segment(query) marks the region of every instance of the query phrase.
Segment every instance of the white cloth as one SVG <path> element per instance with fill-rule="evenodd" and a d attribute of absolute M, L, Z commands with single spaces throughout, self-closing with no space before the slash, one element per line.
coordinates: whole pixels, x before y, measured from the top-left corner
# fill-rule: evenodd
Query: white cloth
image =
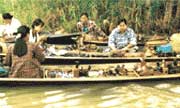
<path fill-rule="evenodd" d="M 3 25 L 0 25 L 0 37 L 3 36 L 3 35 L 5 31 L 5 27 L 7 26 Z"/>
<path fill-rule="evenodd" d="M 4 34 L 7 34 L 7 36 L 12 36 L 13 34 L 13 33 L 17 32 L 17 30 L 21 25 L 20 21 L 17 19 L 13 17 L 11 23 L 6 25 L 5 24 L 5 29 Z"/>
<path fill-rule="evenodd" d="M 37 32 L 36 35 L 33 35 L 32 28 L 30 31 L 29 42 L 32 43 L 36 43 L 37 42 L 39 38 L 39 34 Z"/>

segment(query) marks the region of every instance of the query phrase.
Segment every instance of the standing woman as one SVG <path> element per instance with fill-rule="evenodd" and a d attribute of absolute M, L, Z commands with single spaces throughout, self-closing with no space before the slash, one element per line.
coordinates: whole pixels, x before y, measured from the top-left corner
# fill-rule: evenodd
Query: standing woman
<path fill-rule="evenodd" d="M 44 60 L 44 56 L 43 53 L 44 49 L 41 49 L 38 44 L 32 44 L 28 42 L 29 40 L 29 34 L 30 30 L 29 27 L 23 25 L 18 28 L 17 35 L 19 35 L 19 37 L 16 41 L 14 45 L 10 46 L 9 45 L 7 56 L 6 54 L 5 64 L 9 65 L 11 68 L 9 76 L 11 77 L 22 78 L 39 78 L 43 76 L 43 71 L 42 71 L 40 66 L 40 62 Z"/>

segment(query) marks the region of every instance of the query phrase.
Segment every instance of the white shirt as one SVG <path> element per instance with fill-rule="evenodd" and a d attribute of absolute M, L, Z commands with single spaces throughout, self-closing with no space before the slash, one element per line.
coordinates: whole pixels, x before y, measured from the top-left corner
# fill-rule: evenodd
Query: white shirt
<path fill-rule="evenodd" d="M 29 42 L 32 43 L 36 43 L 37 42 L 39 38 L 39 34 L 37 32 L 35 37 L 33 34 L 32 29 L 30 31 Z"/>
<path fill-rule="evenodd" d="M 8 34 L 6 35 L 11 36 L 13 35 L 13 33 L 17 32 L 17 30 L 21 25 L 20 21 L 17 19 L 16 19 L 13 17 L 11 21 L 11 24 L 9 24 L 5 25 L 5 29 L 4 34 Z"/>

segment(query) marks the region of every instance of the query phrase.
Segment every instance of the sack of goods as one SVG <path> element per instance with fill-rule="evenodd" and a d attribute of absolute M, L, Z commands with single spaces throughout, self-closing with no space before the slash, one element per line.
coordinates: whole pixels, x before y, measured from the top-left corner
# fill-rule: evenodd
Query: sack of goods
<path fill-rule="evenodd" d="M 171 41 L 170 42 L 172 46 L 173 51 L 177 53 L 180 53 L 180 33 L 176 33 L 172 35 L 170 39 Z"/>

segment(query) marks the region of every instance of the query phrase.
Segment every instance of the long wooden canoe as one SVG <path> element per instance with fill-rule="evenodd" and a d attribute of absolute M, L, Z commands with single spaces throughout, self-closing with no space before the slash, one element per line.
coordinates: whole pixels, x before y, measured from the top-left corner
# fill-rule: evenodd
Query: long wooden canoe
<path fill-rule="evenodd" d="M 94 44 L 102 46 L 108 46 L 108 42 L 106 41 L 89 41 L 85 40 L 84 43 L 85 44 Z M 146 43 L 139 42 L 138 41 L 137 46 L 144 46 L 145 44 Z"/>
<path fill-rule="evenodd" d="M 70 39 L 81 36 L 83 34 L 80 32 L 77 33 L 63 34 L 57 34 L 49 35 L 47 41 L 47 43 L 54 44 L 54 43 L 61 44 L 68 44 L 69 43 L 70 44 L 74 44 L 74 42 Z M 107 46 L 108 44 L 108 42 L 106 41 L 92 41 L 84 40 L 84 44 L 94 44 L 102 46 Z M 144 46 L 145 44 L 146 43 L 138 42 L 138 44 L 136 45 L 140 46 Z M 66 42 L 66 43 L 64 42 L 65 40 Z"/>
<path fill-rule="evenodd" d="M 97 64 L 114 63 L 123 63 L 136 62 L 140 62 L 142 58 L 140 57 L 68 57 L 52 56 L 47 56 L 44 62 L 42 63 L 45 64 L 77 64 L 75 63 L 84 64 Z M 178 60 L 179 62 L 180 58 L 180 57 L 148 57 L 150 58 L 146 57 L 148 58 L 144 58 L 146 62 L 159 62 L 157 61 L 161 62 L 162 60 L 169 61 Z"/>
<path fill-rule="evenodd" d="M 79 63 L 80 64 L 97 64 L 118 63 L 123 63 L 136 62 L 140 62 L 142 58 L 140 57 L 72 57 L 56 56 L 47 56 L 46 55 L 45 60 L 42 64 L 49 64 L 53 65 L 66 64 L 70 64 L 70 65 Z M 178 60 L 179 62 L 180 58 L 180 57 L 147 57 L 143 59 L 147 62 L 161 62 L 162 60 L 169 61 Z M 0 54 L 1 57 L 3 57 L 7 54 Z"/>
<path fill-rule="evenodd" d="M 73 38 L 81 36 L 82 33 L 73 33 L 69 34 L 61 34 L 49 35 L 46 42 L 49 44 L 76 44 L 76 42 L 77 41 L 73 40 Z"/>
<path fill-rule="evenodd" d="M 166 80 L 174 80 L 172 79 L 180 80 L 180 74 L 171 74 L 167 75 L 163 75 L 149 76 L 133 77 L 127 77 L 123 76 L 115 77 L 105 77 L 99 78 L 101 77 L 93 78 L 75 78 L 0 78 L 0 86 L 6 86 L 11 85 L 9 86 L 15 85 L 13 86 L 24 85 L 32 85 L 30 86 L 39 85 L 50 85 L 63 84 L 67 84 L 90 83 L 95 83 L 93 84 L 102 83 L 111 83 L 120 82 L 124 82 L 145 81 L 149 81 Z"/>
<path fill-rule="evenodd" d="M 65 38 L 69 37 L 67 38 L 77 37 L 82 35 L 82 33 L 81 33 L 77 32 L 79 33 L 75 33 L 65 34 L 56 34 L 50 35 L 47 37 L 51 39 L 52 38 Z"/>

